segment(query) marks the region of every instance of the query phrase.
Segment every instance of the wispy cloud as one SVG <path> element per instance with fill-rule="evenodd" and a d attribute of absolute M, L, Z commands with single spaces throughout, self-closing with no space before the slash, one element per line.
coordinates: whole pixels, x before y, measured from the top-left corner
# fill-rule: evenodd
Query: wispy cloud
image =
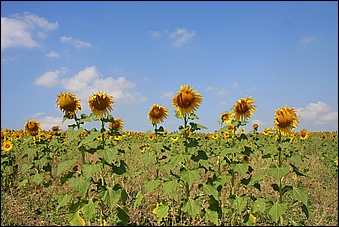
<path fill-rule="evenodd" d="M 55 58 L 59 57 L 59 54 L 58 53 L 54 51 L 51 51 L 45 55 L 50 58 Z"/>
<path fill-rule="evenodd" d="M 319 125 L 330 123 L 338 123 L 338 111 L 332 111 L 332 107 L 329 105 L 323 102 L 319 101 L 318 103 L 310 103 L 307 107 L 303 108 L 296 108 L 296 111 L 300 118 L 301 119 L 314 121 L 314 124 Z"/>
<path fill-rule="evenodd" d="M 192 31 L 188 32 L 186 28 L 180 28 L 182 29 L 177 28 L 177 30 L 171 33 L 170 34 L 170 38 L 174 39 L 176 40 L 172 43 L 174 47 L 179 47 L 185 44 L 195 36 L 196 36 L 196 31 Z"/>
<path fill-rule="evenodd" d="M 164 92 L 161 96 L 161 98 L 170 98 L 174 97 L 175 93 L 174 91 L 170 91 L 168 92 Z"/>
<path fill-rule="evenodd" d="M 178 28 L 174 31 L 170 32 L 166 30 L 162 31 L 164 32 L 156 31 L 149 31 L 148 33 L 153 37 L 159 37 L 163 35 L 163 34 L 167 36 L 167 34 L 169 38 L 174 40 L 175 41 L 171 44 L 175 47 L 180 47 L 188 43 L 192 38 L 196 36 L 196 31 L 189 31 L 185 28 L 184 27 L 182 28 Z"/>
<path fill-rule="evenodd" d="M 305 37 L 303 38 L 298 42 L 304 44 L 306 43 L 309 43 L 315 40 L 315 37 Z"/>
<path fill-rule="evenodd" d="M 145 97 L 141 94 L 132 90 L 136 87 L 136 84 L 129 81 L 124 77 L 119 77 L 115 79 L 111 77 L 103 78 L 101 74 L 100 75 L 95 66 L 90 66 L 80 71 L 73 76 L 64 78 L 60 78 L 60 74 L 65 74 L 66 71 L 64 69 L 47 72 L 42 75 L 35 80 L 35 84 L 43 86 L 50 88 L 56 85 L 60 85 L 67 91 L 74 93 L 81 101 L 81 105 L 83 110 L 88 109 L 87 99 L 94 93 L 99 91 L 104 92 L 108 94 L 113 96 L 115 101 L 118 100 L 125 103 L 140 102 L 146 101 L 148 97 Z"/>
<path fill-rule="evenodd" d="M 44 39 L 48 36 L 46 32 L 52 30 L 60 28 L 58 22 L 52 23 L 48 21 L 45 18 L 26 12 L 23 14 L 13 14 L 11 18 L 5 17 L 1 17 L 1 51 L 11 47 L 24 47 L 28 48 L 39 47 L 38 39 Z"/>
<path fill-rule="evenodd" d="M 82 41 L 81 40 L 72 38 L 72 37 L 63 36 L 59 38 L 62 43 L 69 43 L 73 45 L 78 48 L 83 47 L 91 47 L 92 45 L 91 43 Z"/>

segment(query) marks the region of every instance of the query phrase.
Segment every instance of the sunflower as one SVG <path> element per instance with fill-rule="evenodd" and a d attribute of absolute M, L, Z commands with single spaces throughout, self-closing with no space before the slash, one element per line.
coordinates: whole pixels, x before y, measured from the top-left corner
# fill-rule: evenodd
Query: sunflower
<path fill-rule="evenodd" d="M 226 111 L 224 112 L 220 115 L 220 119 L 223 120 L 221 121 L 227 124 L 231 123 L 233 115 L 233 113 Z"/>
<path fill-rule="evenodd" d="M 219 134 L 215 133 L 214 132 L 211 136 L 211 138 L 216 139 L 218 139 L 219 138 Z"/>
<path fill-rule="evenodd" d="M 202 102 L 202 98 L 201 94 L 197 93 L 195 89 L 194 91 L 192 86 L 191 88 L 189 84 L 185 85 L 181 85 L 180 88 L 179 92 L 172 98 L 172 106 L 176 106 L 177 107 L 177 111 L 180 115 L 185 116 L 188 114 L 193 113 L 199 106 Z"/>
<path fill-rule="evenodd" d="M 255 125 L 254 123 L 252 127 L 254 131 L 257 131 L 259 126 L 257 126 L 259 125 L 255 123 Z"/>
<path fill-rule="evenodd" d="M 121 118 L 114 118 L 114 123 L 112 122 L 109 123 L 109 128 L 112 128 L 118 130 L 122 130 L 124 124 Z"/>
<path fill-rule="evenodd" d="M 8 141 L 4 141 L 2 144 L 2 150 L 6 151 L 4 152 L 9 152 L 13 147 L 13 146 L 12 142 Z"/>
<path fill-rule="evenodd" d="M 338 156 L 337 156 L 334 161 L 336 166 L 338 166 Z"/>
<path fill-rule="evenodd" d="M 113 96 L 110 96 L 106 93 L 98 92 L 89 97 L 88 99 L 88 103 L 93 113 L 98 117 L 104 117 L 109 113 L 107 112 L 112 110 L 112 106 L 114 102 L 113 100 Z"/>
<path fill-rule="evenodd" d="M 245 121 L 252 116 L 253 116 L 253 112 L 257 111 L 256 110 L 256 105 L 255 107 L 254 102 L 253 97 L 247 97 L 239 99 L 235 104 L 234 103 L 233 109 L 235 117 L 236 120 L 240 120 Z"/>
<path fill-rule="evenodd" d="M 178 141 L 179 137 L 178 136 L 174 136 L 169 138 L 173 141 L 171 142 L 175 142 Z"/>
<path fill-rule="evenodd" d="M 308 138 L 308 131 L 305 129 L 304 129 L 300 131 L 299 134 L 301 140 L 304 140 Z"/>
<path fill-rule="evenodd" d="M 275 117 L 274 124 L 277 130 L 281 132 L 283 134 L 289 134 L 293 129 L 298 127 L 297 123 L 298 124 L 299 123 L 298 119 L 298 115 L 295 112 L 294 108 L 290 108 L 285 106 L 280 109 L 277 109 L 275 113 Z"/>
<path fill-rule="evenodd" d="M 58 94 L 58 97 L 56 101 L 57 105 L 60 109 L 65 115 L 68 114 L 71 118 L 75 116 L 76 112 L 79 110 L 81 110 L 80 100 L 77 98 L 76 98 L 74 94 L 70 93 L 71 92 L 66 93 L 60 92 L 62 93 Z"/>
<path fill-rule="evenodd" d="M 323 133 L 321 137 L 321 140 L 325 141 L 327 138 L 327 137 L 326 133 Z"/>
<path fill-rule="evenodd" d="M 154 125 L 164 121 L 165 117 L 166 119 L 168 115 L 168 109 L 162 106 L 157 104 L 153 104 L 148 113 L 149 118 L 152 124 L 154 124 Z"/>
<path fill-rule="evenodd" d="M 41 129 L 40 123 L 33 120 L 28 120 L 25 124 L 25 131 L 30 134 L 38 133 Z"/>

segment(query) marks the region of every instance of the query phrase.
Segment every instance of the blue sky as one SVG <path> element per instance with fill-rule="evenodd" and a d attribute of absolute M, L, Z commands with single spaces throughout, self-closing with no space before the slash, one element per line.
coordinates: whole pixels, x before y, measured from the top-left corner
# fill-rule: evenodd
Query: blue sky
<path fill-rule="evenodd" d="M 275 110 L 285 105 L 296 109 L 300 121 L 297 132 L 304 128 L 310 131 L 338 131 L 338 1 L 282 2 L 222 2 L 218 1 L 176 2 L 141 2 L 59 1 L 33 2 L 1 1 L 1 127 L 16 130 L 23 129 L 26 121 L 31 119 L 41 122 L 42 129 L 49 130 L 56 124 L 65 130 L 71 121 L 61 123 L 63 115 L 56 105 L 57 95 L 61 92 L 73 92 L 81 101 L 82 110 L 78 113 L 91 114 L 86 99 L 96 91 L 106 92 L 114 97 L 112 116 L 124 120 L 124 130 L 143 132 L 154 129 L 146 114 L 154 103 L 168 108 L 169 116 L 161 125 L 169 131 L 176 131 L 183 122 L 175 117 L 171 101 L 181 85 L 188 84 L 203 96 L 203 102 L 195 113 L 200 118 L 194 122 L 209 128 L 200 132 L 212 132 L 219 129 L 219 120 L 221 113 L 230 109 L 238 99 L 253 96 L 257 109 L 245 128 L 248 132 L 254 123 L 259 124 L 259 131 L 273 126 Z M 85 123 L 85 128 L 100 128 L 100 122 Z"/>

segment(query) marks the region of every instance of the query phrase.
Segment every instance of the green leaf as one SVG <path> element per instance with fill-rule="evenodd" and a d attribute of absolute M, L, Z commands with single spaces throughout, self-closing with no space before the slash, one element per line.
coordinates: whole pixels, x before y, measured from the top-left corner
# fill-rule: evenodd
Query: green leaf
<path fill-rule="evenodd" d="M 202 189 L 204 193 L 208 195 L 212 195 L 217 201 L 219 200 L 218 196 L 218 192 L 216 188 L 213 186 L 209 184 L 203 184 Z"/>
<path fill-rule="evenodd" d="M 66 130 L 67 136 L 67 140 L 71 142 L 72 141 L 76 139 L 80 134 L 83 130 L 83 128 L 77 129 L 79 130 L 75 130 L 72 128 L 68 128 L 67 132 Z"/>
<path fill-rule="evenodd" d="M 267 175 L 264 170 L 262 170 L 260 171 L 254 175 L 252 176 L 250 181 L 249 186 L 255 184 L 253 183 L 259 182 L 266 178 L 267 176 Z"/>
<path fill-rule="evenodd" d="M 80 212 L 72 212 L 74 213 L 69 213 L 68 218 L 69 223 L 73 226 L 85 226 L 85 221 L 81 216 L 79 213 Z"/>
<path fill-rule="evenodd" d="M 167 181 L 165 181 L 162 186 L 163 192 L 163 194 L 164 196 L 169 195 L 174 198 L 177 198 L 178 197 L 178 193 L 177 192 L 178 188 L 180 185 L 177 181 L 171 180 Z"/>
<path fill-rule="evenodd" d="M 294 162 L 295 162 L 305 165 L 305 164 L 302 160 L 300 155 L 296 153 L 293 153 L 291 157 L 288 159 L 290 160 Z"/>
<path fill-rule="evenodd" d="M 133 208 L 138 208 L 136 207 L 140 206 L 141 203 L 144 197 L 144 195 L 139 191 L 136 196 L 134 204 L 133 203 Z"/>
<path fill-rule="evenodd" d="M 147 192 L 149 193 L 155 188 L 159 186 L 160 182 L 160 180 L 159 179 L 151 180 L 147 179 L 149 178 L 145 178 L 144 181 L 144 186 Z"/>
<path fill-rule="evenodd" d="M 95 212 L 96 212 L 96 208 L 99 202 L 99 201 L 94 202 L 92 201 L 94 200 L 90 199 L 87 204 L 83 205 L 81 209 L 83 213 L 84 218 L 88 220 L 90 220 Z"/>
<path fill-rule="evenodd" d="M 200 171 L 199 169 L 189 170 L 184 169 L 180 174 L 182 179 L 188 183 L 190 187 L 192 185 L 194 181 L 200 179 Z"/>
<path fill-rule="evenodd" d="M 120 199 L 122 190 L 120 185 L 115 185 L 113 188 L 100 186 L 98 192 L 101 199 L 108 207 L 112 210 L 119 200 Z"/>
<path fill-rule="evenodd" d="M 64 206 L 67 205 L 68 201 L 70 200 L 72 196 L 71 192 L 69 192 L 66 194 L 60 193 L 58 200 L 58 206 L 56 208 L 56 213 L 58 213 L 59 209 Z"/>
<path fill-rule="evenodd" d="M 219 212 L 215 211 L 209 209 L 205 209 L 206 213 L 205 211 L 205 219 L 215 224 L 216 225 L 218 225 L 218 213 Z"/>
<path fill-rule="evenodd" d="M 85 177 L 80 177 L 78 178 L 71 178 L 68 180 L 68 184 L 70 188 L 71 187 L 82 193 L 85 197 L 88 189 L 90 185 L 90 180 L 83 178 Z"/>
<path fill-rule="evenodd" d="M 155 214 L 157 218 L 157 223 L 160 224 L 160 223 L 163 217 L 164 218 L 168 216 L 169 207 L 168 206 L 161 203 L 159 205 L 158 203 L 156 207 L 153 211 L 154 215 Z"/>
<path fill-rule="evenodd" d="M 265 199 L 261 198 L 260 198 L 256 200 L 255 201 L 253 205 L 252 210 L 254 212 L 264 212 L 266 208 L 266 206 Z"/>
<path fill-rule="evenodd" d="M 36 184 L 40 184 L 42 182 L 44 175 L 44 173 L 39 173 L 32 176 L 32 181 L 36 183 Z"/>
<path fill-rule="evenodd" d="M 232 208 L 237 209 L 238 213 L 241 213 L 246 206 L 247 205 L 247 201 L 248 197 L 245 195 L 241 196 L 236 196 L 236 197 L 232 204 Z"/>
<path fill-rule="evenodd" d="M 117 214 L 123 225 L 123 226 L 127 226 L 127 224 L 130 218 L 128 214 L 129 212 L 127 206 L 120 206 L 122 207 L 117 207 L 118 214 Z"/>
<path fill-rule="evenodd" d="M 300 201 L 306 206 L 307 206 L 308 201 L 308 197 L 307 192 L 302 182 L 299 182 L 298 187 L 293 187 L 293 189 L 290 193 L 290 196 L 294 199 Z"/>
<path fill-rule="evenodd" d="M 273 219 L 276 223 L 279 219 L 279 217 L 285 213 L 287 209 L 288 205 L 286 202 L 278 203 L 279 202 L 275 203 L 271 206 L 271 207 L 268 213 L 269 213 L 269 214 Z"/>
<path fill-rule="evenodd" d="M 100 171 L 102 166 L 102 163 L 97 163 L 93 165 L 91 163 L 87 162 L 83 165 L 82 170 L 82 172 L 83 176 L 87 179 L 91 177 L 94 174 Z"/>
<path fill-rule="evenodd" d="M 97 150 L 97 153 L 98 155 L 109 163 L 110 163 L 115 159 L 117 154 L 118 154 L 118 148 L 114 146 L 115 147 L 113 147 L 102 149 Z"/>
<path fill-rule="evenodd" d="M 288 166 L 276 167 L 275 165 L 271 165 L 269 169 L 269 173 L 277 180 L 275 181 L 278 181 L 284 176 L 288 174 L 290 170 Z"/>
<path fill-rule="evenodd" d="M 187 202 L 183 208 L 184 213 L 185 212 L 194 218 L 198 215 L 201 209 L 201 206 L 198 205 L 196 201 L 189 198 Z"/>
<path fill-rule="evenodd" d="M 236 164 L 234 170 L 236 172 L 237 172 L 243 176 L 245 176 L 248 169 L 248 166 L 250 166 L 246 163 L 238 163 L 240 164 Z"/>
<path fill-rule="evenodd" d="M 98 131 L 91 131 L 88 136 L 82 139 L 78 146 L 78 147 L 82 147 L 80 146 L 85 145 L 94 141 L 94 140 L 97 136 L 102 135 L 102 133 Z"/>
<path fill-rule="evenodd" d="M 77 157 L 73 157 L 73 159 L 71 160 L 64 160 L 59 163 L 57 170 L 57 174 L 58 176 L 64 171 L 69 169 L 78 159 Z"/>
<path fill-rule="evenodd" d="M 127 165 L 124 160 L 120 160 L 119 162 L 119 166 L 117 165 L 113 165 L 112 170 L 113 168 L 113 173 L 118 174 L 116 175 L 121 175 L 126 176 L 133 177 L 133 175 L 131 171 L 130 171 L 128 166 Z"/>
<path fill-rule="evenodd" d="M 22 173 L 23 174 L 29 170 L 33 165 L 34 164 L 31 164 L 23 163 L 21 171 Z"/>

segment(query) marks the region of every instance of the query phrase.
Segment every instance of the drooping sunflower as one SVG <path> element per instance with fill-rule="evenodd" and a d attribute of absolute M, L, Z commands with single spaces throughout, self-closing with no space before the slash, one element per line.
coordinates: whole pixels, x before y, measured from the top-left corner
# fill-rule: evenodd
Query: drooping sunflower
<path fill-rule="evenodd" d="M 258 131 L 258 126 L 259 128 L 258 124 L 255 123 L 255 125 L 254 123 L 252 127 L 254 131 Z"/>
<path fill-rule="evenodd" d="M 68 114 L 71 118 L 73 118 L 78 110 L 81 110 L 80 100 L 77 98 L 76 98 L 74 94 L 70 93 L 71 92 L 66 93 L 60 92 L 62 93 L 58 94 L 58 97 L 56 101 L 57 105 L 64 114 Z"/>
<path fill-rule="evenodd" d="M 199 106 L 202 102 L 202 96 L 195 90 L 187 84 L 188 85 L 181 85 L 180 88 L 179 92 L 172 98 L 172 106 L 176 106 L 177 107 L 177 111 L 180 115 L 184 116 L 187 114 L 193 113 Z"/>
<path fill-rule="evenodd" d="M 254 98 L 252 97 L 247 97 L 237 100 L 237 101 L 232 108 L 234 112 L 235 118 L 237 120 L 245 121 L 252 116 L 253 116 L 253 112 L 257 111 L 256 110 L 256 106 L 254 104 Z"/>
<path fill-rule="evenodd" d="M 148 117 L 149 117 L 151 123 L 153 124 L 157 124 L 163 122 L 166 117 L 167 119 L 168 113 L 168 109 L 162 106 L 157 104 L 153 104 L 148 113 Z"/>
<path fill-rule="evenodd" d="M 220 115 L 220 119 L 223 120 L 221 121 L 227 124 L 231 123 L 233 117 L 233 113 L 229 112 L 230 111 L 226 111 L 224 112 Z"/>
<path fill-rule="evenodd" d="M 299 134 L 301 140 L 304 140 L 308 138 L 308 131 L 305 129 L 304 129 L 300 131 Z"/>
<path fill-rule="evenodd" d="M 293 130 L 298 127 L 298 123 L 299 123 L 298 119 L 298 115 L 295 112 L 294 108 L 290 108 L 285 106 L 281 108 L 276 110 L 274 124 L 277 130 L 281 132 L 283 134 L 287 134 L 287 135 Z"/>
<path fill-rule="evenodd" d="M 124 123 L 123 122 L 121 118 L 114 118 L 114 123 L 110 122 L 109 124 L 109 128 L 113 128 L 117 130 L 122 130 L 123 128 Z"/>
<path fill-rule="evenodd" d="M 13 147 L 13 146 L 12 142 L 8 141 L 4 141 L 2 144 L 2 150 L 6 151 L 4 152 L 9 152 Z"/>
<path fill-rule="evenodd" d="M 30 134 L 34 134 L 39 132 L 41 129 L 40 122 L 34 121 L 36 120 L 28 120 L 25 124 L 25 131 Z"/>
<path fill-rule="evenodd" d="M 114 96 L 110 96 L 106 93 L 101 92 L 97 92 L 88 98 L 88 102 L 89 106 L 94 114 L 98 117 L 105 117 L 108 113 L 108 112 L 112 110 L 113 102 L 114 104 L 113 97 Z"/>

